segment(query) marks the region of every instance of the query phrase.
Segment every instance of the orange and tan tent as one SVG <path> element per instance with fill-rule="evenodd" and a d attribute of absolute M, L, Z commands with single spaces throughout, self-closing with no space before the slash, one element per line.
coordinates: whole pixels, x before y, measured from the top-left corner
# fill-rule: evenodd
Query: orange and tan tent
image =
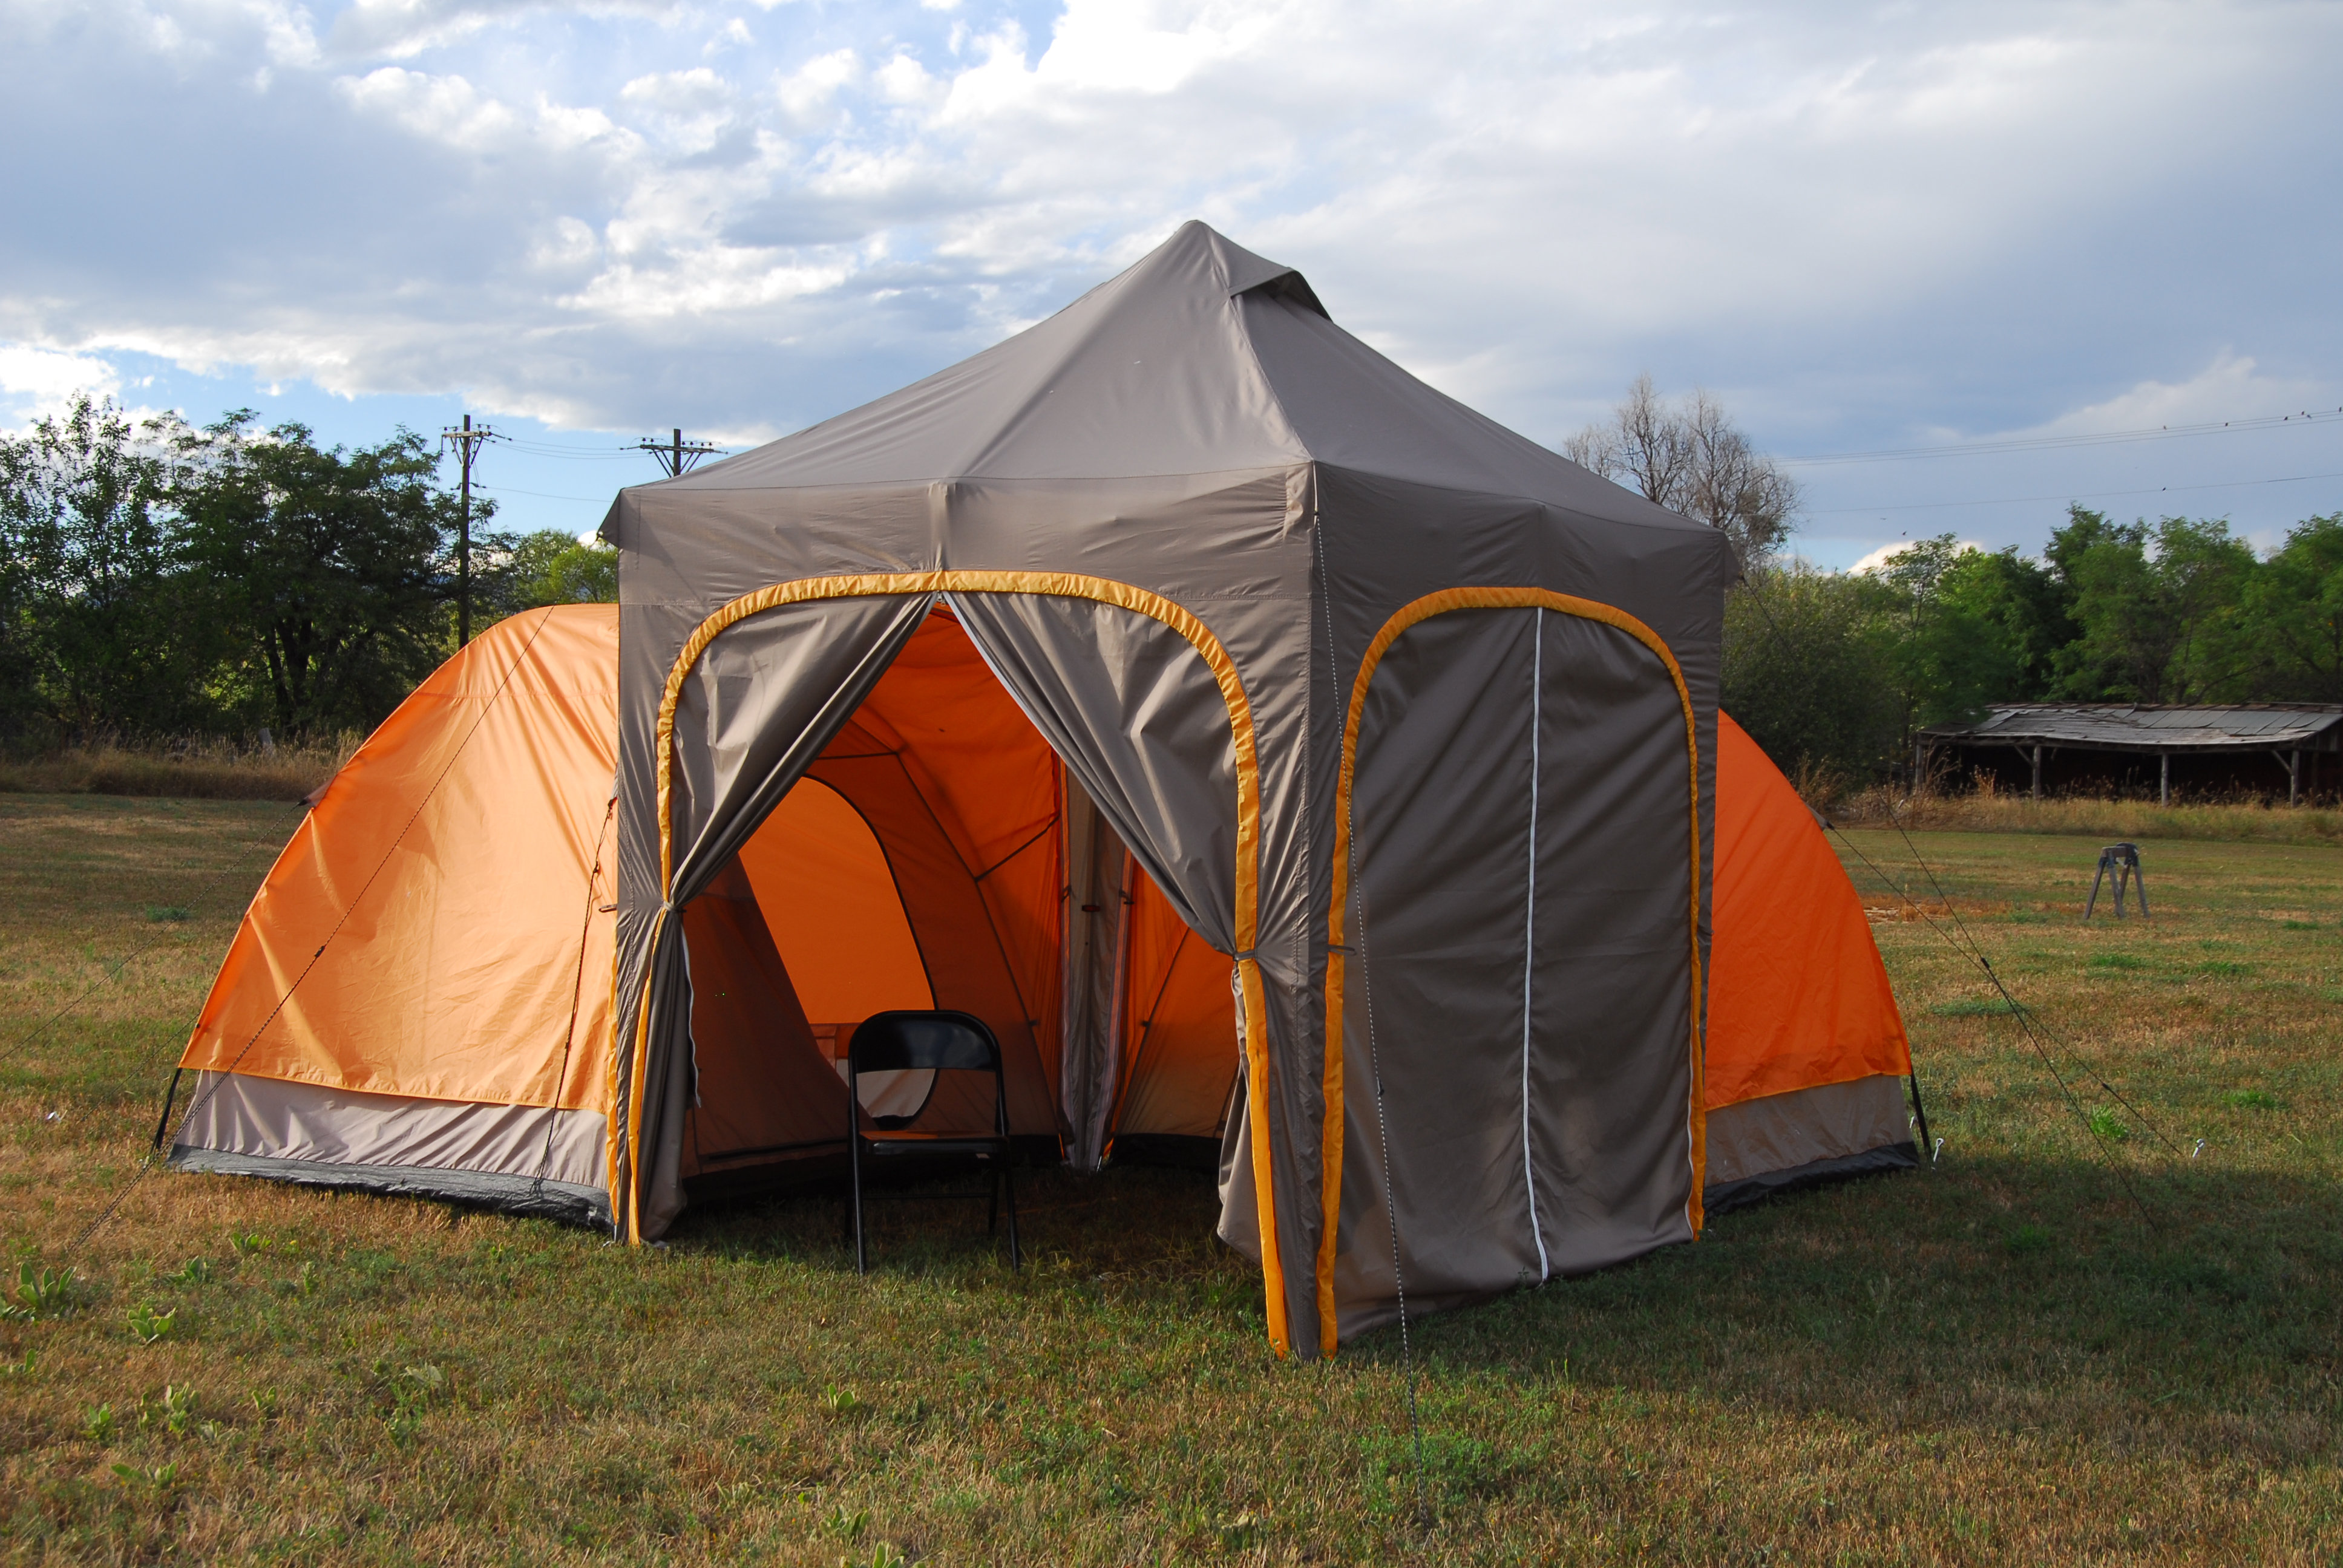
<path fill-rule="evenodd" d="M 1013 1131 L 1080 1165 L 1220 1144 L 1221 1236 L 1262 1263 L 1269 1335 L 1280 1352 L 1321 1353 L 1411 1300 L 1437 1306 L 1614 1261 L 1699 1234 L 1707 1192 L 1881 1154 L 1903 1043 L 1859 908 L 1795 796 L 1717 713 L 1724 591 L 1735 568 L 1724 536 L 1611 485 L 1430 389 L 1338 327 L 1302 277 L 1194 225 L 1056 317 L 921 383 L 782 441 L 618 497 L 602 531 L 618 551 L 620 606 L 514 617 L 436 674 L 337 778 L 254 904 L 185 1059 L 199 1076 L 173 1156 L 180 1164 L 410 1190 L 597 1217 L 630 1241 L 656 1237 L 709 1191 L 817 1167 L 842 1144 L 849 1108 L 830 1058 L 870 1011 L 930 1004 L 983 1017 L 1005 1047 Z M 868 1086 L 941 1131 L 977 1111 L 930 1081 Z"/>
<path fill-rule="evenodd" d="M 182 1061 L 195 1075 L 173 1157 L 181 1167 L 453 1199 L 608 1223 L 606 1149 L 613 1089 L 610 829 L 618 648 L 615 608 L 581 605 L 505 620 L 439 670 L 358 750 L 291 840 L 247 911 Z M 1053 1160 L 1217 1160 L 1239 1068 L 1225 961 L 1189 929 L 1096 817 L 946 614 L 934 613 L 827 751 L 741 849 L 738 866 L 687 913 L 697 980 L 692 1033 L 703 1090 L 690 1112 L 685 1175 L 702 1192 L 839 1152 L 845 1098 L 832 1063 L 855 1021 L 887 1009 L 969 1009 L 1033 1043 L 1011 1060 L 1015 1125 Z M 1794 789 L 1738 725 L 1719 716 L 1715 913 L 1705 1077 L 1710 1214 L 1801 1181 L 1912 1165 L 1902 1080 L 1911 1070 L 1902 1023 L 1858 896 Z"/>

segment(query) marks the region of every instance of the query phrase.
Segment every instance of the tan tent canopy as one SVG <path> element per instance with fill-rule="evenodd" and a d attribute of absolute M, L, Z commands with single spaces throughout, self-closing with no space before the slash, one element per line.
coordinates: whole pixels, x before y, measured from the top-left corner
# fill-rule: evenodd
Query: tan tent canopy
<path fill-rule="evenodd" d="M 1717 786 L 1717 638 L 1732 557 L 1723 537 L 1611 486 L 1424 387 L 1334 326 L 1302 278 L 1194 225 L 1041 326 L 885 400 L 685 477 L 622 492 L 603 529 L 623 553 L 614 651 L 605 610 L 516 617 L 458 657 L 353 760 L 256 902 L 186 1059 L 206 1077 L 179 1162 L 328 1180 L 336 1162 L 407 1171 L 367 1116 L 431 1123 L 458 1170 L 525 1183 L 644 1239 L 665 1231 L 696 1193 L 833 1154 L 846 1107 L 830 1058 L 856 1020 L 891 1007 L 948 1006 L 982 1016 L 1008 1052 L 1013 1130 L 1084 1166 L 1156 1140 L 1222 1138 L 1222 1236 L 1261 1259 L 1277 1347 L 1316 1354 L 1410 1299 L 1437 1305 L 1614 1261 L 1699 1231 L 1704 1179 L 1704 992 Z M 527 934 L 470 950 L 471 864 L 447 849 L 512 809 L 543 818 Z M 1754 1101 L 1895 1071 L 1904 1046 L 1890 999 L 1797 1070 L 1742 1079 Z M 1887 1102 L 1875 1088 L 1861 1107 L 1808 1111 L 1838 1129 L 1744 1161 L 1865 1155 Z M 329 912 L 343 918 L 315 963 L 339 974 L 339 946 L 404 944 L 322 1011 L 298 955 Z M 1877 963 L 1858 910 L 1814 962 L 1867 986 Z M 572 782 L 529 804 L 505 748 L 543 743 Z M 468 975 L 528 972 L 527 1001 L 437 990 L 447 964 Z M 374 1045 L 383 1002 L 416 1030 L 398 1074 L 373 1070 Z M 582 715 L 597 701 L 612 724 L 598 750 L 538 707 Z M 589 972 L 570 1019 L 539 971 Z M 461 1068 L 431 1076 L 439 1041 L 478 1039 Z M 572 690 L 538 673 L 552 647 L 573 649 Z M 466 741 L 446 738 L 474 692 L 492 689 Z M 615 691 L 582 678 L 588 651 L 614 660 Z M 363 912 L 405 888 L 404 926 Z M 371 779 L 416 798 L 354 804 Z M 939 1089 L 922 1117 L 972 1115 Z M 402 804 L 438 852 L 390 825 Z M 340 1098 L 287 1109 L 297 1082 Z"/>

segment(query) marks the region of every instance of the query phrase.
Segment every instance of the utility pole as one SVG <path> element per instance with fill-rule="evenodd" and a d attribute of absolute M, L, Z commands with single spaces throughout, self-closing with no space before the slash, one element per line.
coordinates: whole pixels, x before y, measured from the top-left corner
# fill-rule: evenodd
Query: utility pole
<path fill-rule="evenodd" d="M 681 477 L 703 457 L 722 455 L 722 449 L 707 442 L 685 443 L 680 427 L 672 429 L 670 442 L 661 443 L 653 438 L 646 438 L 637 444 L 637 448 L 651 454 L 670 478 Z"/>
<path fill-rule="evenodd" d="M 471 615 L 470 528 L 472 476 L 478 448 L 494 436 L 492 428 L 484 425 L 475 428 L 471 415 L 466 414 L 460 426 L 443 428 L 443 445 L 453 445 L 458 448 L 460 465 L 458 615 L 459 647 L 468 644 Z"/>

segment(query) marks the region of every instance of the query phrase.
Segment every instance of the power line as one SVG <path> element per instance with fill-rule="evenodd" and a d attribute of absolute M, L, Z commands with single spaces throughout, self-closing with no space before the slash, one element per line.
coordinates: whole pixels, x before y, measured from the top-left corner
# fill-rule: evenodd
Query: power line
<path fill-rule="evenodd" d="M 537 457 L 588 460 L 634 460 L 638 449 L 632 446 L 616 446 L 608 447 L 586 447 L 505 437 L 500 438 L 516 451 Z"/>
<path fill-rule="evenodd" d="M 1807 509 L 1806 515 L 1818 516 L 1891 512 L 1983 506 L 2081 500 L 2256 487 L 2343 478 L 2343 471 L 2302 476 L 2158 487 L 2105 492 L 2066 492 L 2026 497 L 1954 501 L 1896 503 L 1862 507 Z"/>
<path fill-rule="evenodd" d="M 2331 410 L 2308 411 L 2222 421 L 2064 436 L 2015 437 L 1927 447 L 1914 447 L 1776 458 L 1785 466 L 1821 466 L 2066 448 L 2299 426 L 2343 419 L 2343 407 Z"/>
<path fill-rule="evenodd" d="M 596 497 L 562 495 L 536 491 L 504 486 L 489 486 L 475 481 L 475 487 L 495 494 L 528 496 L 536 498 L 545 498 L 607 506 L 612 498 L 607 495 Z"/>

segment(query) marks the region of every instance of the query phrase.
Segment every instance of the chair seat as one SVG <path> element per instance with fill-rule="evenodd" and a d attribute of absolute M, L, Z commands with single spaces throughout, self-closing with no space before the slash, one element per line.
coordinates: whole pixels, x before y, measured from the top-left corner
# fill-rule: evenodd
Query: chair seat
<path fill-rule="evenodd" d="M 968 1154 L 1007 1153 L 1010 1146 L 1007 1141 L 995 1137 L 971 1137 L 915 1132 L 860 1133 L 864 1147 L 874 1155 L 915 1153 L 930 1154 Z"/>

